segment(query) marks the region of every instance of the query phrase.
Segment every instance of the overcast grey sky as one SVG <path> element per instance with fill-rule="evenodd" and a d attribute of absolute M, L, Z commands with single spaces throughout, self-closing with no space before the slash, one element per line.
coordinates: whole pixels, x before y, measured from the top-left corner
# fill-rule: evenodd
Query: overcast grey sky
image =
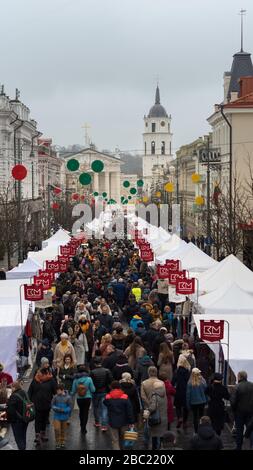
<path fill-rule="evenodd" d="M 40 0 L 0 0 L 0 42 L 1 52 L 0 83 L 5 83 L 6 93 L 13 97 L 16 86 L 21 90 L 21 99 L 31 110 L 31 116 L 38 121 L 40 129 L 58 145 L 84 143 L 84 131 L 81 127 L 86 121 L 91 127 L 91 137 L 99 149 L 106 148 L 113 150 L 117 146 L 123 150 L 142 149 L 143 114 L 147 114 L 153 103 L 157 76 L 160 84 L 161 102 L 172 116 L 173 144 L 174 150 L 208 131 L 206 119 L 213 109 L 213 104 L 222 100 L 223 72 L 231 67 L 232 55 L 240 49 L 240 18 L 237 14 L 241 8 L 247 9 L 245 24 L 245 50 L 253 53 L 253 0 Z"/>

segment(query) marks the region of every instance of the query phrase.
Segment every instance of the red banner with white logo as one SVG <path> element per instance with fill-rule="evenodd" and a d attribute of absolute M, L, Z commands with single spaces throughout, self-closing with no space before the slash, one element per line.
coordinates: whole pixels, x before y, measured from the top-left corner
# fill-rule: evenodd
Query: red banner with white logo
<path fill-rule="evenodd" d="M 190 295 L 195 293 L 195 279 L 193 278 L 189 278 L 191 279 L 184 278 L 186 279 L 178 279 L 176 282 L 176 294 Z"/>
<path fill-rule="evenodd" d="M 45 278 L 40 276 L 34 276 L 34 285 L 37 287 L 41 287 L 44 289 L 42 290 L 47 290 L 51 288 L 52 286 L 52 282 L 50 278 L 49 277 Z"/>
<path fill-rule="evenodd" d="M 142 252 L 141 250 L 141 254 L 140 256 L 143 261 L 149 262 L 154 260 L 154 255 L 152 250 L 143 250 Z"/>
<path fill-rule="evenodd" d="M 151 248 L 149 243 L 147 242 L 145 242 L 143 243 L 138 247 L 142 250 L 150 250 Z"/>
<path fill-rule="evenodd" d="M 60 254 L 64 256 L 68 255 L 69 257 L 71 252 L 71 247 L 67 245 L 65 246 L 60 246 Z"/>
<path fill-rule="evenodd" d="M 157 272 L 156 270 L 159 279 L 167 279 L 169 276 L 169 272 L 170 272 L 168 267 L 166 265 L 162 265 L 158 264 L 157 267 Z"/>
<path fill-rule="evenodd" d="M 39 275 L 41 278 L 45 278 L 46 280 L 48 277 L 51 281 L 52 282 L 55 280 L 55 276 L 54 272 L 47 270 L 39 270 Z"/>
<path fill-rule="evenodd" d="M 47 259 L 46 264 L 46 269 L 54 273 L 55 273 L 59 272 L 60 266 L 59 262 L 57 261 L 52 261 L 54 260 L 48 261 Z"/>
<path fill-rule="evenodd" d="M 24 288 L 24 296 L 25 300 L 32 301 L 38 301 L 43 300 L 43 288 L 41 287 L 37 287 L 34 285 L 26 285 L 25 283 Z"/>
<path fill-rule="evenodd" d="M 183 271 L 169 271 L 169 284 L 176 286 L 176 284 L 177 280 L 184 280 L 186 277 L 186 270 L 181 270 Z"/>
<path fill-rule="evenodd" d="M 59 261 L 59 272 L 66 272 L 68 269 L 69 262 L 67 261 Z"/>
<path fill-rule="evenodd" d="M 166 260 L 166 264 L 165 262 L 166 267 L 168 267 L 169 271 L 179 271 L 180 269 L 180 260 Z"/>
<path fill-rule="evenodd" d="M 200 338 L 203 340 L 210 342 L 214 342 L 222 340 L 224 336 L 224 320 L 214 321 L 216 320 L 205 321 L 207 320 L 200 320 Z"/>

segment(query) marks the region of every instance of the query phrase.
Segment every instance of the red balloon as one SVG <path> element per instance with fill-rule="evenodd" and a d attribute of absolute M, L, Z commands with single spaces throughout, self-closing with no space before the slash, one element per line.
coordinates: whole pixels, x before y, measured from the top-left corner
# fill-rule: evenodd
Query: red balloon
<path fill-rule="evenodd" d="M 55 188 L 54 189 L 54 194 L 60 194 L 62 190 L 60 189 L 62 188 L 57 188 L 59 187 Z"/>
<path fill-rule="evenodd" d="M 60 207 L 58 203 L 53 203 L 52 205 L 52 209 L 59 209 L 59 207 Z"/>
<path fill-rule="evenodd" d="M 79 198 L 83 201 L 85 200 L 85 196 L 83 195 Z"/>
<path fill-rule="evenodd" d="M 78 200 L 79 198 L 79 194 L 75 193 L 72 195 L 72 199 L 74 200 Z"/>
<path fill-rule="evenodd" d="M 27 170 L 25 166 L 20 164 L 16 164 L 12 169 L 12 175 L 15 180 L 19 180 L 20 181 L 27 177 Z"/>

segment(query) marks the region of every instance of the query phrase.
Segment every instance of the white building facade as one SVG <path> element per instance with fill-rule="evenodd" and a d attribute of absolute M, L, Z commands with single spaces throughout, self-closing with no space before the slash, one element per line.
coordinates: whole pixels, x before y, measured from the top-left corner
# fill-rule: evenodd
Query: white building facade
<path fill-rule="evenodd" d="M 172 144 L 171 121 L 171 115 L 168 115 L 165 109 L 160 102 L 160 91 L 157 85 L 155 97 L 155 103 L 150 110 L 148 116 L 144 116 L 144 122 L 143 145 L 144 149 L 143 162 L 143 170 L 144 188 L 146 192 L 150 189 L 152 181 L 152 174 L 153 166 L 158 166 L 162 168 L 169 166 L 173 158 L 172 155 Z"/>

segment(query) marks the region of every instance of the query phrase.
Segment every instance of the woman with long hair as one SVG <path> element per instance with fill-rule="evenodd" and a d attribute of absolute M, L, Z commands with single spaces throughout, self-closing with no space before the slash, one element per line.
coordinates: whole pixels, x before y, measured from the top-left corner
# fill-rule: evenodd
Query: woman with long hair
<path fill-rule="evenodd" d="M 166 376 L 169 381 L 171 381 L 172 380 L 173 372 L 174 356 L 170 345 L 164 342 L 160 344 L 160 348 L 159 353 L 157 365 L 159 369 L 159 374 L 167 375 Z"/>
<path fill-rule="evenodd" d="M 178 361 L 176 370 L 172 381 L 172 385 L 176 387 L 176 391 L 174 403 L 176 410 L 177 419 L 178 419 L 177 425 L 177 429 L 179 429 L 183 423 L 183 428 L 186 429 L 187 425 L 188 411 L 186 401 L 186 395 L 187 385 L 190 375 L 190 365 L 184 355 L 180 355 Z"/>
<path fill-rule="evenodd" d="M 192 408 L 191 409 L 193 414 L 193 420 L 195 433 L 197 433 L 200 418 L 204 415 L 204 408 L 207 401 L 206 395 L 205 393 L 207 386 L 205 379 L 202 377 L 201 372 L 198 368 L 193 368 L 191 374 L 190 378 L 187 385 L 186 400 L 188 409 Z"/>
<path fill-rule="evenodd" d="M 128 364 L 134 371 L 136 367 L 139 359 L 139 358 L 143 357 L 146 353 L 146 351 L 143 345 L 141 338 L 137 336 L 134 339 L 130 346 L 129 345 L 125 351 L 124 350 L 124 354 L 128 359 Z"/>
<path fill-rule="evenodd" d="M 63 361 L 64 361 L 63 365 L 64 366 L 59 369 L 59 375 L 58 373 L 59 381 L 64 385 L 64 389 L 69 392 L 71 391 L 72 385 L 76 371 L 76 368 L 72 360 L 72 356 L 70 354 L 66 354 Z"/>
<path fill-rule="evenodd" d="M 109 353 L 110 349 L 109 345 L 110 347 L 112 343 L 112 335 L 109 333 L 107 333 L 102 337 L 100 347 L 99 345 L 100 352 L 101 350 L 102 358 L 108 357 L 107 356 Z"/>

